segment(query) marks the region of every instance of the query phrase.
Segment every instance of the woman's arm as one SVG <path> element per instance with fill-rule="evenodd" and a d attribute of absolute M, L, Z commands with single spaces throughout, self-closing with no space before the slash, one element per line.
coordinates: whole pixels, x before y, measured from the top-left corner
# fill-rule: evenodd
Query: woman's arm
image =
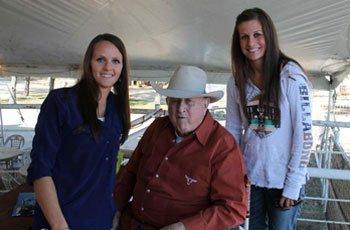
<path fill-rule="evenodd" d="M 52 177 L 52 172 L 57 158 L 57 154 L 61 145 L 61 128 L 66 118 L 65 114 L 66 108 L 66 104 L 60 99 L 60 90 L 52 90 L 42 104 L 35 130 L 35 135 L 33 139 L 33 147 L 31 153 L 32 161 L 28 169 L 28 173 L 27 180 L 29 184 L 33 184 L 37 201 L 51 229 L 68 229 L 68 224 L 64 217 L 58 201 L 58 196 Z"/>
<path fill-rule="evenodd" d="M 35 191 L 37 201 L 43 212 L 52 230 L 57 230 L 70 229 L 64 217 L 58 201 L 56 190 L 55 186 L 51 177 L 47 176 L 41 178 L 34 181 L 34 193 Z"/>
<path fill-rule="evenodd" d="M 292 145 L 289 162 L 288 163 L 288 170 L 285 181 L 282 195 L 287 198 L 294 200 L 298 199 L 302 184 L 304 184 L 307 171 L 307 166 L 309 161 L 310 151 L 313 143 L 312 130 L 311 107 L 311 95 L 307 79 L 300 70 L 300 72 L 290 73 L 288 79 L 287 92 L 287 96 L 290 106 L 291 122 L 293 127 L 292 134 Z"/>

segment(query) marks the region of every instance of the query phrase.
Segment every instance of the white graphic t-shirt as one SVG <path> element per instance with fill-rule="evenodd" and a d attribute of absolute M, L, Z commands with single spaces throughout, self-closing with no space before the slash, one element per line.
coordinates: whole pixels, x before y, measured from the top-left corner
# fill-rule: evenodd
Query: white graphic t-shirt
<path fill-rule="evenodd" d="M 261 138 L 263 138 L 270 134 L 274 132 L 279 125 L 278 122 L 279 115 L 278 108 L 275 107 L 271 105 L 259 105 L 260 103 L 259 99 L 257 98 L 252 101 L 247 103 L 247 105 L 246 109 L 249 128 L 250 128 Z"/>

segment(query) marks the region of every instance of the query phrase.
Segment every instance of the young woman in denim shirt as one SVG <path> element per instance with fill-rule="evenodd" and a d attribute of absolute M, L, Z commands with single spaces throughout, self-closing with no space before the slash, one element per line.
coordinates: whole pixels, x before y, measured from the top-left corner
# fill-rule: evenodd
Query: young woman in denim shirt
<path fill-rule="evenodd" d="M 31 154 L 32 162 L 28 170 L 28 182 L 34 185 L 37 201 L 33 229 L 75 229 L 111 229 L 113 217 L 116 209 L 112 195 L 115 182 L 116 158 L 119 147 L 127 138 L 130 127 L 130 115 L 128 85 L 128 62 L 125 48 L 123 42 L 113 34 L 100 34 L 91 41 L 84 56 L 82 77 L 75 86 L 51 91 L 42 105 L 35 131 L 35 135 Z"/>

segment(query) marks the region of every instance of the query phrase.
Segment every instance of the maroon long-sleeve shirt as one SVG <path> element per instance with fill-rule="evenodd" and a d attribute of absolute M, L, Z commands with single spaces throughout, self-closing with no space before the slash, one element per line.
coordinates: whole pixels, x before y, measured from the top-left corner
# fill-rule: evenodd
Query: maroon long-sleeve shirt
<path fill-rule="evenodd" d="M 123 213 L 119 225 L 124 229 L 132 229 L 139 224 L 145 229 L 159 228 L 180 221 L 185 225 L 186 229 L 224 229 L 230 226 L 236 226 L 244 222 L 247 210 L 245 171 L 240 150 L 233 137 L 216 121 L 207 113 L 202 123 L 192 135 L 186 137 L 179 143 L 175 142 L 175 131 L 168 117 L 159 118 L 154 121 L 146 131 L 134 152 L 129 162 L 121 174 L 117 183 L 114 196 L 116 200 L 118 209 Z M 131 204 L 127 201 L 133 196 Z"/>

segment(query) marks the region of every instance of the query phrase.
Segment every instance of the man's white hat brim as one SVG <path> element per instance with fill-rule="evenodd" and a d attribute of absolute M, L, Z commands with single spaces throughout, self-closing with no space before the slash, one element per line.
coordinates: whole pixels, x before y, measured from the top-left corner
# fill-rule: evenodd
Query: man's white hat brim
<path fill-rule="evenodd" d="M 158 84 L 151 82 L 151 85 L 155 91 L 162 95 L 173 98 L 186 98 L 205 97 L 210 98 L 210 103 L 216 102 L 222 98 L 224 94 L 223 91 L 215 91 L 207 93 L 192 91 L 187 91 L 175 89 L 165 89 L 158 85 Z"/>

